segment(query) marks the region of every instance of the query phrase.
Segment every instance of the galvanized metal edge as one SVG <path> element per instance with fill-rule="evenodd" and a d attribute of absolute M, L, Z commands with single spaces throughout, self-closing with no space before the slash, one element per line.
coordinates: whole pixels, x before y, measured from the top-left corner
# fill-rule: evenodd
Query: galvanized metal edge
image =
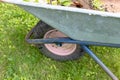
<path fill-rule="evenodd" d="M 91 15 L 97 15 L 107 17 L 113 17 L 120 18 L 120 13 L 113 13 L 100 11 L 92 10 L 85 9 L 79 8 L 70 7 L 58 6 L 46 4 L 43 4 L 31 2 L 25 2 L 22 0 L 1 0 L 1 1 L 13 4 L 23 5 L 30 6 L 39 7 L 51 9 L 61 10 L 75 12 L 83 13 Z"/>

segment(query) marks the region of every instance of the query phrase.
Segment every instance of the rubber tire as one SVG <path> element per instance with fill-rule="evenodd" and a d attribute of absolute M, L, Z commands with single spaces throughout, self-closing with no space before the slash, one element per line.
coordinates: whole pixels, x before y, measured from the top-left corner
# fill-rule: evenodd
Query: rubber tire
<path fill-rule="evenodd" d="M 81 49 L 80 44 L 79 46 L 78 44 L 76 49 L 72 54 L 63 56 L 57 55 L 51 52 L 46 48 L 44 44 L 39 44 L 37 45 L 36 45 L 42 53 L 43 54 L 50 58 L 55 59 L 53 60 L 63 61 L 70 60 L 74 60 L 80 58 L 82 55 L 83 57 L 84 51 Z M 50 30 L 55 29 L 53 28 L 47 24 L 42 21 L 39 21 L 35 27 L 34 29 L 34 33 L 33 34 L 34 38 L 38 38 L 36 39 L 40 38 L 44 38 L 43 37 L 47 31 L 48 32 Z"/>

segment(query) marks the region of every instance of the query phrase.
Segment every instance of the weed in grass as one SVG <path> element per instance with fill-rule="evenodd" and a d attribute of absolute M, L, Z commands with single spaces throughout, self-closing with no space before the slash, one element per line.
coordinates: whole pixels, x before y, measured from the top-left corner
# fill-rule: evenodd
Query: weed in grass
<path fill-rule="evenodd" d="M 102 8 L 103 3 L 99 0 L 91 0 L 92 2 L 93 9 L 103 11 L 105 11 L 104 8 Z"/>

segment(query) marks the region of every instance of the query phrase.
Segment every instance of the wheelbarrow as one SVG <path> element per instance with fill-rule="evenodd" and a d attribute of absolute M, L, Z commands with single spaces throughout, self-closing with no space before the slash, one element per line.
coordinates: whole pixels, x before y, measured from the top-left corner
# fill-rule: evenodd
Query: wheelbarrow
<path fill-rule="evenodd" d="M 89 45 L 100 46 L 120 47 L 120 36 L 119 38 L 120 32 L 120 14 L 116 13 L 103 12 L 99 11 L 83 9 L 79 8 L 68 7 L 60 6 L 56 6 L 47 4 L 43 4 L 30 2 L 25 2 L 21 0 L 1 0 L 1 1 L 10 3 L 15 4 L 19 6 L 28 12 L 29 12 L 39 18 L 41 21 L 37 23 L 37 25 L 28 33 L 26 37 L 26 41 L 29 43 L 34 44 L 47 56 L 57 60 L 71 60 L 76 59 L 82 56 L 84 52 L 87 52 L 102 68 L 113 80 L 118 80 L 118 79 L 105 65 L 89 48 Z"/>

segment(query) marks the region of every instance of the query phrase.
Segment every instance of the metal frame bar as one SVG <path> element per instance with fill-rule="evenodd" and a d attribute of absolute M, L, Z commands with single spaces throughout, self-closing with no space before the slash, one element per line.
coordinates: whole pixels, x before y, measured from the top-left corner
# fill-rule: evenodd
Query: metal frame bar
<path fill-rule="evenodd" d="M 45 44 L 50 43 L 58 43 L 56 42 L 61 43 L 71 43 L 76 44 L 87 45 L 100 46 L 114 47 L 120 48 L 120 44 L 104 43 L 96 42 L 85 41 L 75 40 L 68 37 L 64 37 L 60 38 L 62 37 L 56 38 L 42 39 L 30 39 L 31 35 L 32 37 L 33 31 L 35 27 L 33 29 L 32 28 L 30 32 L 29 30 L 29 32 L 26 36 L 25 38 L 26 42 L 30 43 L 31 44 L 42 44 L 47 43 Z"/>
<path fill-rule="evenodd" d="M 75 44 L 88 45 L 97 46 L 101 46 L 114 47 L 120 48 L 120 44 L 110 44 L 106 43 L 92 42 L 86 41 L 74 40 L 68 37 L 59 37 L 61 38 L 56 38 L 42 39 L 26 39 L 27 42 L 31 44 L 42 44 L 47 43 L 45 44 L 50 43 L 71 43 Z"/>

